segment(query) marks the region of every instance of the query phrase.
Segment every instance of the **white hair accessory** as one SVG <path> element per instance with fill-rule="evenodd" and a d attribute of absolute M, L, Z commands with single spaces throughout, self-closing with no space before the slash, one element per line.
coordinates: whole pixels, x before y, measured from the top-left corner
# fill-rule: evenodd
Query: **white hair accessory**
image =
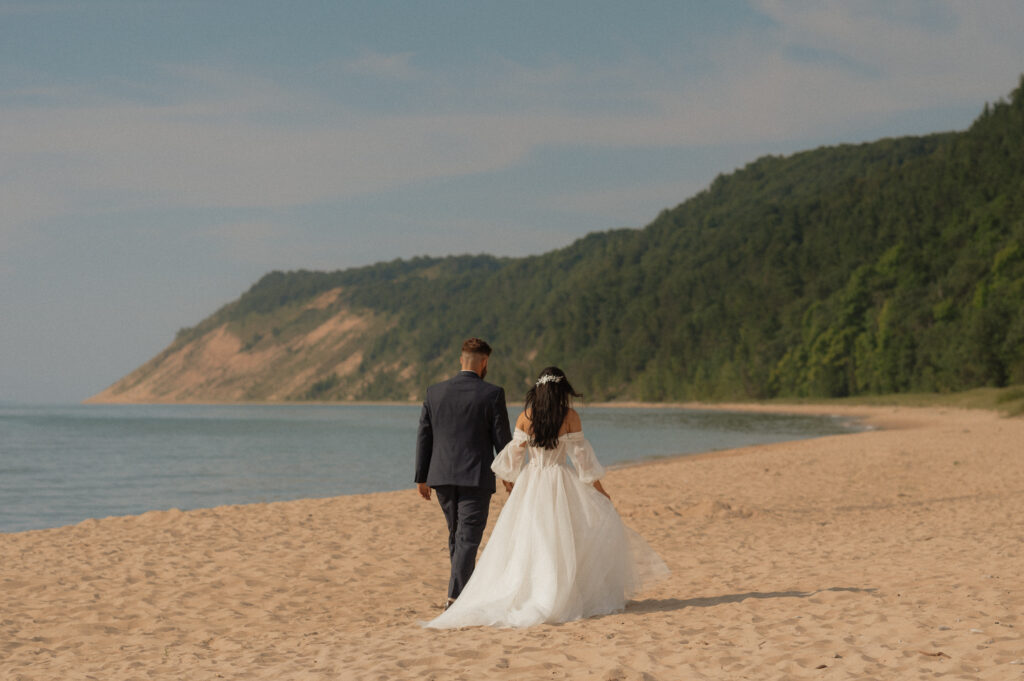
<path fill-rule="evenodd" d="M 562 377 L 551 374 L 547 374 L 542 376 L 537 380 L 535 385 L 539 386 L 550 382 L 557 383 L 561 381 Z"/>

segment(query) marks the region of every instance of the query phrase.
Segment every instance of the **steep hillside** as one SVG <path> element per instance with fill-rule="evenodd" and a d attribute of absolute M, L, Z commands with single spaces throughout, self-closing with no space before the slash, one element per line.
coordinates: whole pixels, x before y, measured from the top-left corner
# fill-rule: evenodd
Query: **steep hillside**
<path fill-rule="evenodd" d="M 935 391 L 1024 382 L 1024 79 L 1009 101 L 988 105 L 968 131 L 817 149 L 787 157 L 764 157 L 716 181 L 706 190 L 672 210 L 663 211 L 648 227 L 591 234 L 566 248 L 529 258 L 499 259 L 486 256 L 412 259 L 335 272 L 275 272 L 264 277 L 240 298 L 191 329 L 183 330 L 167 350 L 95 398 L 102 401 L 411 399 L 455 367 L 458 342 L 468 334 L 487 337 L 496 348 L 491 375 L 517 399 L 533 374 L 549 362 L 563 366 L 589 398 L 662 400 L 777 396 L 833 396 L 910 391 Z"/>

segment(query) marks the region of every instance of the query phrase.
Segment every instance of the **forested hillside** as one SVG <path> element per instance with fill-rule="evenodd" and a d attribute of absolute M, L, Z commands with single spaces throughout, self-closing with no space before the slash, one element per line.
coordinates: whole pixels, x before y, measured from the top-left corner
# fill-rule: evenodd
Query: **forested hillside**
<path fill-rule="evenodd" d="M 1008 100 L 987 106 L 968 131 L 822 148 L 785 157 L 765 157 L 715 181 L 707 189 L 642 228 L 594 233 L 558 251 L 520 259 L 469 256 L 398 261 L 331 273 L 304 271 L 268 274 L 241 297 L 195 327 L 184 330 L 165 352 L 99 396 L 105 399 L 228 399 L 216 386 L 235 380 L 231 399 L 409 399 L 457 368 L 457 345 L 469 334 L 487 338 L 495 348 L 490 379 L 504 384 L 515 401 L 539 368 L 560 364 L 589 399 L 662 400 L 826 396 L 913 391 L 943 391 L 1024 382 L 1024 79 Z M 237 340 L 234 354 L 258 356 L 243 380 L 222 371 L 184 392 L 175 389 L 173 366 L 185 369 L 214 332 Z"/>

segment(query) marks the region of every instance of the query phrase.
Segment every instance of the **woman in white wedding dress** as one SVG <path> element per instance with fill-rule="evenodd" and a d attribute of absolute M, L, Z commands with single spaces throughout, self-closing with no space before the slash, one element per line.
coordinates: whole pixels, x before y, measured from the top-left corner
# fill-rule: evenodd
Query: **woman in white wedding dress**
<path fill-rule="evenodd" d="M 561 622 L 623 610 L 626 602 L 644 583 L 669 573 L 663 561 L 637 533 L 625 527 L 600 482 L 604 472 L 582 430 L 579 416 L 570 406 L 570 397 L 578 397 L 560 368 L 547 367 L 527 395 L 523 413 L 518 418 L 512 441 L 496 456 L 491 468 L 500 479 L 515 483 L 469 581 L 454 604 L 425 626 L 435 628 L 452 628 L 477 625 L 525 627 L 541 623 Z"/>

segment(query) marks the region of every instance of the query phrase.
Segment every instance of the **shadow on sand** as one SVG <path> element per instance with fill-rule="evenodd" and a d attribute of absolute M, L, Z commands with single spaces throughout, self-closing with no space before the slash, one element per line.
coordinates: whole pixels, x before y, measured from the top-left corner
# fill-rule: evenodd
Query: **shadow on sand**
<path fill-rule="evenodd" d="M 872 593 L 877 590 L 873 588 L 839 587 L 833 587 L 812 591 L 750 592 L 711 597 L 703 597 L 687 599 L 649 599 L 629 602 L 626 607 L 625 612 L 634 613 L 665 612 L 687 608 L 708 607 L 731 603 L 735 603 L 750 599 L 795 598 L 807 598 L 825 592 L 843 592 Z"/>

